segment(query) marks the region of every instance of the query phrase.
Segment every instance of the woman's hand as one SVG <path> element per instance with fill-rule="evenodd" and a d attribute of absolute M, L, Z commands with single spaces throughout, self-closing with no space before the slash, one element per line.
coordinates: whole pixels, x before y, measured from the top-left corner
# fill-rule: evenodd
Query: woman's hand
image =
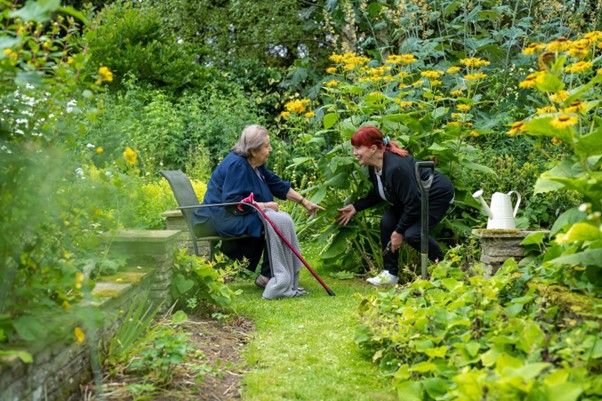
<path fill-rule="evenodd" d="M 403 235 L 395 231 L 391 234 L 391 252 L 394 253 L 400 248 L 403 243 L 404 238 Z"/>
<path fill-rule="evenodd" d="M 351 219 L 357 212 L 353 205 L 351 204 L 350 204 L 338 209 L 339 214 L 337 218 L 337 222 L 338 224 L 347 225 L 348 223 Z"/>
<path fill-rule="evenodd" d="M 315 216 L 318 210 L 320 210 L 324 211 L 325 209 L 321 206 L 317 204 L 316 204 L 305 198 L 303 198 L 300 203 L 308 212 L 308 213 L 311 217 Z"/>
<path fill-rule="evenodd" d="M 265 202 L 259 203 L 259 205 L 263 210 L 267 209 L 271 209 L 275 211 L 279 211 L 279 208 L 278 203 L 274 202 L 275 201 L 271 201 L 269 202 Z"/>

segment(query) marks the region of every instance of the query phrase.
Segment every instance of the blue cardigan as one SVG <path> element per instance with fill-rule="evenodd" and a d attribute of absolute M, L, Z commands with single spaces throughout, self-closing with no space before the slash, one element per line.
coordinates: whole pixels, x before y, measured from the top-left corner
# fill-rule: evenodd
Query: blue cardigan
<path fill-rule="evenodd" d="M 266 202 L 273 201 L 274 196 L 281 199 L 286 199 L 286 195 L 291 187 L 290 182 L 283 180 L 263 165 L 254 170 L 245 157 L 239 155 L 231 151 L 213 172 L 208 184 L 204 199 L 202 204 L 238 202 L 253 192 L 255 201 L 260 202 Z M 242 212 L 235 208 L 211 207 L 198 209 L 194 211 L 195 224 L 203 224 L 210 222 L 220 236 L 233 236 L 248 235 L 259 238 L 262 234 L 263 225 L 256 211 L 250 208 Z"/>

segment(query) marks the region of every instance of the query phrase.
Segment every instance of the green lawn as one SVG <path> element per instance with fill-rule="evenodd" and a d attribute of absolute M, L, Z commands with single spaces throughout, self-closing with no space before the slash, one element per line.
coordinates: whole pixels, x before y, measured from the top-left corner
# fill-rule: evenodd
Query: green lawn
<path fill-rule="evenodd" d="M 321 276 L 338 296 L 331 298 L 304 268 L 301 277 L 301 285 L 311 293 L 307 296 L 298 298 L 268 301 L 261 298 L 261 290 L 255 287 L 251 280 L 234 284 L 244 292 L 237 299 L 237 311 L 255 321 L 256 329 L 244 355 L 249 367 L 244 377 L 243 401 L 267 400 L 273 401 L 282 400 L 339 400 L 372 401 L 397 399 L 389 380 L 370 361 L 363 358 L 353 340 L 354 333 L 357 325 L 357 309 L 358 301 L 354 294 L 365 294 L 376 290 L 358 280 L 335 280 L 325 275 Z"/>

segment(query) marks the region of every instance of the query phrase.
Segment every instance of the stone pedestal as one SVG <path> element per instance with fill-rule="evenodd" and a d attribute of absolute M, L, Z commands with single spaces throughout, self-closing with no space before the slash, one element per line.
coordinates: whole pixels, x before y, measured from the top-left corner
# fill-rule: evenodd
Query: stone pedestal
<path fill-rule="evenodd" d="M 521 243 L 526 236 L 537 231 L 517 230 L 481 229 L 474 229 L 471 233 L 479 239 L 481 250 L 481 254 L 480 261 L 489 267 L 489 273 L 494 274 L 505 261 L 510 258 L 517 260 L 521 259 L 524 255 L 524 251 Z"/>

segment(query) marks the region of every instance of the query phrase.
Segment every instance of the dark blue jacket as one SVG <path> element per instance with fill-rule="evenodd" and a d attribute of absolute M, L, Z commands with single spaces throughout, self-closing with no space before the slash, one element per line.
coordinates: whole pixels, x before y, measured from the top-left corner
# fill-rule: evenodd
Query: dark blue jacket
<path fill-rule="evenodd" d="M 274 196 L 281 199 L 286 199 L 286 195 L 290 188 L 290 182 L 283 180 L 263 165 L 254 170 L 245 157 L 239 155 L 231 151 L 213 172 L 208 184 L 204 199 L 202 204 L 238 202 L 253 192 L 255 201 L 260 202 L 266 202 L 273 201 Z M 204 224 L 209 222 L 220 236 L 235 236 L 248 235 L 259 238 L 262 234 L 263 225 L 256 211 L 250 208 L 240 212 L 236 208 L 212 207 L 197 209 L 194 214 L 196 224 Z"/>

